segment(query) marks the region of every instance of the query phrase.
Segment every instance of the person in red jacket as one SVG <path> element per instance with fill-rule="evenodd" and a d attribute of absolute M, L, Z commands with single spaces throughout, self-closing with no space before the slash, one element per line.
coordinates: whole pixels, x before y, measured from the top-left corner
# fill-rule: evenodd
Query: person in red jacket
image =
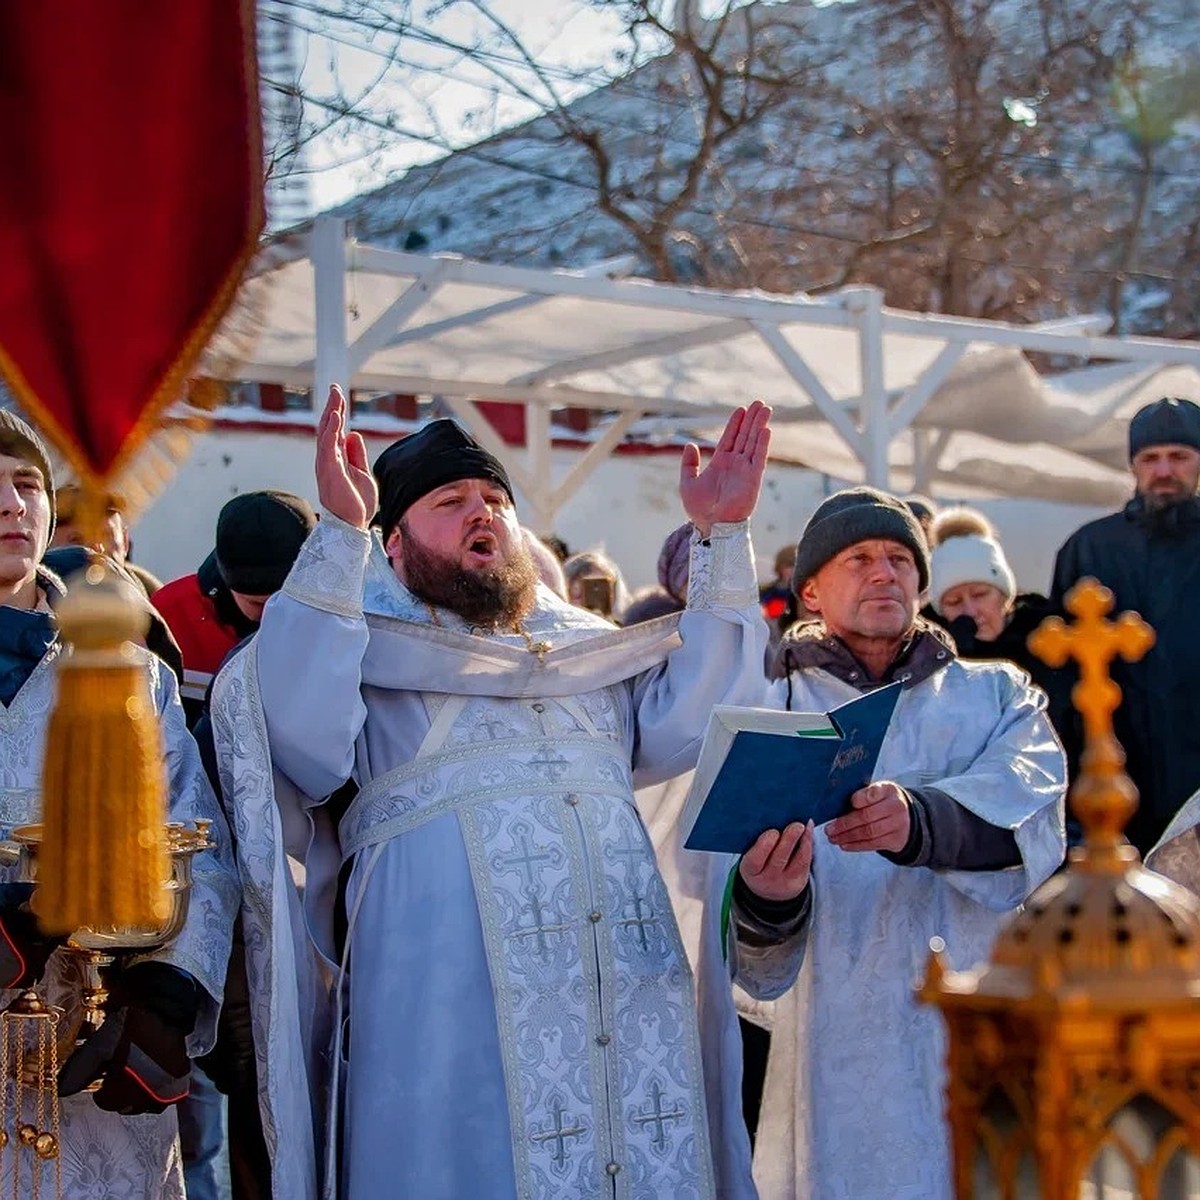
<path fill-rule="evenodd" d="M 308 502 L 290 492 L 265 490 L 241 494 L 228 501 L 218 516 L 215 547 L 195 573 L 167 583 L 155 593 L 154 603 L 182 649 L 184 678 L 181 690 L 190 729 L 199 718 L 208 686 L 230 649 L 257 629 L 266 600 L 281 587 L 303 543 L 315 525 L 316 516 Z"/>

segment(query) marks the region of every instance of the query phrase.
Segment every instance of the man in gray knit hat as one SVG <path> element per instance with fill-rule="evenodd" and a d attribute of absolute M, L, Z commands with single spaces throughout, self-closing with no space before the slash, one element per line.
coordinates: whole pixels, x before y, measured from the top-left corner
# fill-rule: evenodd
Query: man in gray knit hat
<path fill-rule="evenodd" d="M 755 1177 L 763 1200 L 810 1194 L 859 1200 L 948 1200 L 953 1192 L 943 1107 L 944 1059 L 937 1019 L 917 1007 L 912 994 L 932 937 L 941 938 L 951 961 L 960 968 L 985 956 L 1005 913 L 1057 868 L 1064 855 L 1065 760 L 1044 711 L 1046 697 L 1009 663 L 958 661 L 948 640 L 916 614 L 929 574 L 928 551 L 917 520 L 901 500 L 862 486 L 832 495 L 817 509 L 799 541 L 793 584 L 801 605 L 814 618 L 785 642 L 786 674 L 774 687 L 779 708 L 825 712 L 888 682 L 903 687 L 870 784 L 852 795 L 848 811 L 818 830 L 798 822 L 764 832 L 738 866 L 730 902 L 735 978 L 755 999 L 775 999 L 771 1053 L 756 1145 Z"/>

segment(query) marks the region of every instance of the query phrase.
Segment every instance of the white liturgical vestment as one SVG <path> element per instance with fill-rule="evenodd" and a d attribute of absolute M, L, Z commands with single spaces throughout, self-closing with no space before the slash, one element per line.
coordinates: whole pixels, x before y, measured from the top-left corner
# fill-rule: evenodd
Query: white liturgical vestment
<path fill-rule="evenodd" d="M 774 950 L 749 953 L 739 944 L 728 949 L 738 982 L 754 995 L 774 1002 L 771 1048 L 755 1150 L 755 1175 L 763 1200 L 952 1200 L 949 1132 L 944 1118 L 945 1040 L 941 1016 L 915 999 L 934 937 L 942 940 L 950 967 L 963 970 L 985 959 L 1004 918 L 1061 864 L 1064 853 L 1064 754 L 1045 714 L 1045 695 L 1008 663 L 955 660 L 901 693 L 874 774 L 913 789 L 936 788 L 987 823 L 1013 832 L 1020 863 L 1007 869 L 971 871 L 896 865 L 878 853 L 840 851 L 818 828 L 814 842 L 812 912 L 803 933 Z M 826 712 L 861 693 L 822 669 L 793 673 L 793 710 Z M 701 962 L 721 954 L 708 925 Z M 783 709 L 786 683 L 779 683 L 775 705 Z M 711 903 L 719 903 L 718 876 Z"/>
<path fill-rule="evenodd" d="M 295 1097 L 308 1084 L 319 1096 L 324 1068 L 315 1059 L 283 1065 L 290 1038 L 319 1030 L 305 949 L 285 950 L 259 930 L 301 928 L 283 854 L 303 861 L 304 921 L 328 965 L 343 973 L 332 1087 L 344 1092 L 337 1131 L 318 1139 L 326 1185 L 355 1200 L 391 1196 L 436 1200 L 585 1197 L 752 1198 L 745 1128 L 709 1129 L 691 973 L 633 793 L 634 784 L 666 779 L 693 766 L 712 705 L 761 703 L 764 636 L 747 528 L 717 525 L 709 541 L 693 543 L 688 610 L 681 615 L 622 632 L 540 589 L 535 611 L 512 633 L 475 632 L 453 614 L 421 605 L 397 580 L 375 539 L 327 516 L 308 539 L 283 591 L 269 603 L 256 644 L 221 673 L 214 694 L 214 729 L 234 816 L 249 907 L 262 919 L 247 935 L 259 1049 L 268 1091 L 268 1141 L 289 1146 L 309 1118 Z M 334 939 L 331 919 L 334 876 L 344 862 L 346 936 Z M 359 789 L 334 831 L 326 798 L 349 777 Z M 298 794 L 314 826 L 314 838 L 289 805 Z M 300 1003 L 287 996 L 290 975 L 300 979 Z"/>
<path fill-rule="evenodd" d="M 148 957 L 171 964 L 196 979 L 201 1007 L 187 1047 L 193 1058 L 212 1048 L 230 950 L 231 930 L 239 899 L 228 830 L 201 765 L 198 750 L 187 730 L 174 675 L 155 657 L 141 650 L 150 678 L 150 692 L 161 720 L 168 777 L 170 815 L 173 820 L 211 819 L 215 848 L 194 857 L 187 923 L 175 942 Z M 175 1107 L 156 1115 L 124 1116 L 98 1108 L 89 1092 L 61 1099 L 61 1139 L 62 1195 L 70 1200 L 102 1196 L 114 1200 L 183 1200 L 184 1194 Z M 0 705 L 0 837 L 8 837 L 14 828 L 40 820 L 40 786 L 46 733 L 56 693 L 56 665 L 64 649 L 55 641 L 7 707 Z M 52 955 L 37 990 L 77 1018 L 80 1010 L 80 974 L 77 962 L 61 949 Z M 23 1166 L 21 1196 L 52 1195 L 53 1163 L 48 1163 L 39 1177 L 40 1193 L 33 1190 L 30 1166 Z M 4 1154 L 0 1194 L 11 1195 L 13 1162 L 11 1149 Z M 24 1088 L 24 1120 L 36 1123 L 34 1089 Z M 17 1000 L 17 991 L 0 991 L 0 1009 Z M 11 1080 L 0 1082 L 9 1092 L 5 1112 L 13 1102 Z M 15 867 L 2 872 L 5 881 L 15 876 Z"/>

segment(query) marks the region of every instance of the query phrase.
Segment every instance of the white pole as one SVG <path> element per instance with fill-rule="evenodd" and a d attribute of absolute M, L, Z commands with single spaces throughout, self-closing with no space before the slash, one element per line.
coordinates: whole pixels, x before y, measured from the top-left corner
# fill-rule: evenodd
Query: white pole
<path fill-rule="evenodd" d="M 345 327 L 345 273 L 346 263 L 345 240 L 345 220 L 322 215 L 315 220 L 311 236 L 311 255 L 314 273 L 316 337 L 313 407 L 318 414 L 324 405 L 330 386 L 336 382 L 349 394 L 348 355 Z"/>
<path fill-rule="evenodd" d="M 847 296 L 847 307 L 855 316 L 859 329 L 862 396 L 862 458 L 867 484 L 887 490 L 890 477 L 888 459 L 890 439 L 888 404 L 883 365 L 883 295 L 878 288 L 864 286 L 853 290 L 853 294 Z"/>
<path fill-rule="evenodd" d="M 527 456 L 531 490 L 527 495 L 531 510 L 528 522 L 538 536 L 552 534 L 555 515 L 553 500 L 552 459 L 552 437 L 549 407 L 534 400 L 525 405 L 526 416 Z"/>

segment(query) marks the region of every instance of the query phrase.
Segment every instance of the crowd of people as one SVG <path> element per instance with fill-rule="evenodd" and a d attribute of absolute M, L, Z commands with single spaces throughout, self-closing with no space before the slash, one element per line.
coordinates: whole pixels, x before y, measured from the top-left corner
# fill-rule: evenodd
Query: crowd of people
<path fill-rule="evenodd" d="M 84 1060 L 100 1089 L 63 1088 L 59 1164 L 64 1196 L 215 1198 L 225 1169 L 235 1198 L 720 1197 L 730 1200 L 950 1200 L 942 1026 L 912 995 L 934 937 L 961 969 L 984 958 L 1004 917 L 1061 866 L 1071 834 L 1063 801 L 1083 750 L 1069 667 L 1052 670 L 1029 653 L 1026 638 L 1084 576 L 1095 576 L 1156 629 L 1156 647 L 1139 662 L 1114 667 L 1125 696 L 1116 724 L 1142 801 L 1127 833 L 1144 856 L 1168 837 L 1196 838 L 1189 800 L 1200 788 L 1200 716 L 1190 685 L 1199 651 L 1188 627 L 1189 581 L 1200 569 L 1200 407 L 1164 398 L 1137 413 L 1128 433 L 1134 496 L 1121 512 L 1083 526 L 1059 551 L 1047 595 L 1021 590 L 994 527 L 981 512 L 857 486 L 827 496 L 759 582 L 748 531 L 768 459 L 771 411 L 757 402 L 735 412 L 707 461 L 690 445 L 679 464 L 683 523 L 662 544 L 655 585 L 632 592 L 602 549 L 574 552 L 521 526 L 506 467 L 451 420 L 436 421 L 393 444 L 372 466 L 335 387 L 321 417 L 315 453 L 320 516 L 302 497 L 271 489 L 236 496 L 221 509 L 210 553 L 191 575 L 163 584 L 135 564 L 120 497 L 109 497 L 100 538 L 80 531 L 73 488 L 58 487 L 37 432 L 0 409 L 0 795 L 3 831 L 37 819 L 41 758 L 62 645 L 53 610 L 78 570 L 103 554 L 148 617 L 144 661 L 164 733 L 172 819 L 211 818 L 218 848 L 199 857 L 186 929 L 168 948 L 110 969 L 108 1019 L 122 1032 L 62 1076 L 78 1085 Z M 766 829 L 740 857 L 684 850 L 681 803 L 715 704 L 822 713 L 889 682 L 902 688 L 874 775 L 833 822 Z M 0 884 L 0 1005 L 33 986 L 68 1011 L 80 1001 L 59 943 L 38 931 L 26 889 Z"/>

